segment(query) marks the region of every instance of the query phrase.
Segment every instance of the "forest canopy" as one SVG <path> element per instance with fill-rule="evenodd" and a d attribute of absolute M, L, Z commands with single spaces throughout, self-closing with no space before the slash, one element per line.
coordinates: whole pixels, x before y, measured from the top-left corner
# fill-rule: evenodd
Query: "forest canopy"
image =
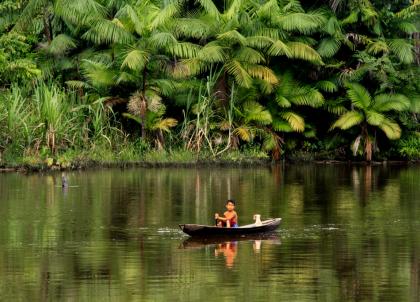
<path fill-rule="evenodd" d="M 266 1 L 234 0 L 219 1 L 205 0 L 136 1 L 122 0 L 4 0 L 0 2 L 0 162 L 42 160 L 53 158 L 72 159 L 83 153 L 102 159 L 143 160 L 148 153 L 188 152 L 189 156 L 219 158 L 234 152 L 251 156 L 279 159 L 420 159 L 420 131 L 418 120 L 420 111 L 419 68 L 420 61 L 419 16 L 420 1 L 333 0 L 325 1 L 273 0 Z"/>

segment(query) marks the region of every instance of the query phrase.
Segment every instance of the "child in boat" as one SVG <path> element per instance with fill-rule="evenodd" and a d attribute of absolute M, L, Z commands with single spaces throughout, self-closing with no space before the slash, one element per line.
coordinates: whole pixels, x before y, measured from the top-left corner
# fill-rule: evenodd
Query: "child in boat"
<path fill-rule="evenodd" d="M 231 199 L 227 200 L 225 205 L 227 210 L 227 211 L 224 212 L 223 216 L 219 216 L 218 212 L 215 214 L 215 218 L 217 222 L 217 226 L 230 228 L 231 227 L 238 227 L 238 216 L 236 212 L 235 211 L 235 201 Z"/>

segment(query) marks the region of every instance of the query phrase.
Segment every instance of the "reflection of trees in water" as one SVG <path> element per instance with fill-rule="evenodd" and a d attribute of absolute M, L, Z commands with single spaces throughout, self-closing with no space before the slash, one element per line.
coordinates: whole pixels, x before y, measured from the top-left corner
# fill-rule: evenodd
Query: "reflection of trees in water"
<path fill-rule="evenodd" d="M 16 300 L 27 300 L 30 296 L 45 300 L 66 297 L 82 300 L 94 293 L 97 299 L 111 300 L 120 297 L 139 297 L 159 292 L 163 300 L 180 297 L 168 284 L 162 283 L 160 289 L 154 288 L 146 280 L 171 279 L 182 279 L 185 293 L 196 280 L 222 280 L 223 271 L 208 269 L 208 253 L 179 253 L 174 246 L 179 244 L 168 236 L 157 241 L 157 228 L 174 228 L 178 222 L 212 222 L 212 212 L 222 209 L 226 197 L 236 197 L 243 223 L 257 211 L 266 216 L 283 216 L 283 230 L 286 234 L 281 247 L 263 247 L 259 254 L 253 253 L 251 245 L 243 249 L 239 246 L 233 259 L 234 274 L 229 281 L 247 284 L 263 281 L 275 293 L 283 292 L 285 299 L 293 300 L 292 290 L 312 291 L 315 300 L 326 300 L 321 287 L 331 284 L 329 300 L 374 300 L 385 295 L 396 300 L 414 301 L 419 295 L 420 241 L 417 230 L 420 215 L 419 188 L 420 170 L 388 167 L 340 167 L 288 166 L 284 168 L 271 167 L 267 169 L 189 169 L 105 171 L 76 173 L 69 176 L 72 182 L 81 186 L 77 190 L 69 189 L 65 200 L 60 188 L 52 189 L 56 184 L 55 178 L 7 176 L 7 183 L 0 180 L 1 195 L 0 222 L 0 292 L 17 292 Z M 326 231 L 321 229 L 331 223 L 338 231 Z M 16 194 L 11 188 L 19 188 L 19 199 L 13 199 Z M 10 272 L 13 268 L 17 273 L 11 277 Z M 164 287 L 169 293 L 161 293 Z"/>

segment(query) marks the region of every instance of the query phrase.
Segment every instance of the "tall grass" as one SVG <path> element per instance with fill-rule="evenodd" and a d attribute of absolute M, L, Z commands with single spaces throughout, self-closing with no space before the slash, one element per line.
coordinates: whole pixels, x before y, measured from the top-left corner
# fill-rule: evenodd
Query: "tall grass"
<path fill-rule="evenodd" d="M 66 152 L 70 149 L 88 150 L 96 146 L 112 149 L 120 144 L 124 144 L 127 139 L 126 135 L 120 130 L 119 125 L 114 118 L 114 114 L 110 108 L 104 105 L 104 99 L 99 99 L 92 101 L 86 96 L 79 96 L 75 91 L 68 91 L 58 88 L 55 84 L 37 83 L 32 90 L 13 86 L 8 90 L 0 93 L 0 151 L 9 152 L 9 157 L 36 156 L 43 157 L 52 156 L 58 153 Z"/>
<path fill-rule="evenodd" d="M 12 145 L 15 147 L 23 147 L 27 141 L 30 134 L 28 122 L 30 115 L 30 111 L 25 103 L 25 99 L 20 89 L 16 86 L 12 86 L 9 92 L 0 95 L 0 129 L 3 129 L 0 132 L 0 146 L 3 150 L 8 145 Z"/>

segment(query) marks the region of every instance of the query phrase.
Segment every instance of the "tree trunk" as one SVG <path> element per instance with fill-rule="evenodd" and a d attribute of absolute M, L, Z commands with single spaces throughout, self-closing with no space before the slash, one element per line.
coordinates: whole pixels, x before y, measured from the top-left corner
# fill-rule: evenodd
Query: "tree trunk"
<path fill-rule="evenodd" d="M 140 108 L 141 114 L 140 112 L 141 126 L 141 133 L 143 141 L 145 138 L 146 140 L 146 134 L 147 136 L 146 129 L 146 117 L 147 103 L 145 99 L 145 96 L 143 95 L 140 106 L 141 110 Z"/>
<path fill-rule="evenodd" d="M 230 92 L 228 91 L 230 90 L 228 84 L 228 77 L 226 72 L 226 70 L 218 80 L 217 79 L 216 88 L 217 90 L 215 94 L 216 98 L 220 100 L 223 107 L 227 107 Z"/>
<path fill-rule="evenodd" d="M 365 139 L 365 147 L 366 159 L 369 163 L 372 159 L 372 142 L 369 136 L 367 135 Z"/>
<path fill-rule="evenodd" d="M 51 29 L 49 19 L 49 12 L 48 14 L 47 8 L 45 8 L 43 17 L 44 33 L 47 39 L 49 45 L 51 43 L 52 39 Z"/>
<path fill-rule="evenodd" d="M 147 71 L 145 67 L 143 70 L 142 95 L 142 97 L 140 106 L 140 110 L 141 126 L 142 127 L 141 131 L 142 135 L 142 139 L 145 140 L 146 138 L 146 124 L 145 126 L 146 121 L 147 107 L 147 103 L 145 94 L 146 88 L 146 83 Z"/>

